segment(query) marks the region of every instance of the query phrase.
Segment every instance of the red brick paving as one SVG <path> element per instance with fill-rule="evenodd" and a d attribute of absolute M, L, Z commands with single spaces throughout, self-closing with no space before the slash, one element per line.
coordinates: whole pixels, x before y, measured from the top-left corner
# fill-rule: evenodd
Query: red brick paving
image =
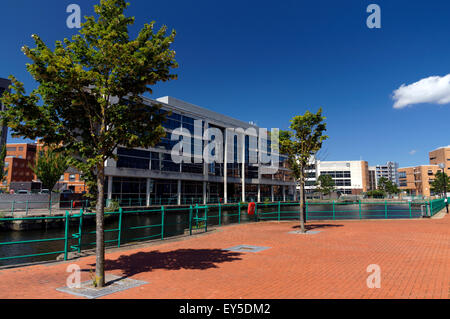
<path fill-rule="evenodd" d="M 316 235 L 293 235 L 288 232 L 296 229 L 297 222 L 267 222 L 223 227 L 212 233 L 179 241 L 162 243 L 132 250 L 111 252 L 107 254 L 108 273 L 128 276 L 132 278 L 149 282 L 149 284 L 111 295 L 106 298 L 134 298 L 182 299 L 217 298 L 224 299 L 347 298 L 450 298 L 450 216 L 441 219 L 431 220 L 344 221 L 313 223 L 322 232 Z M 65 285 L 67 275 L 66 268 L 69 263 L 76 263 L 84 269 L 92 269 L 95 261 L 93 256 L 66 263 L 33 266 L 25 268 L 0 270 L 0 298 L 77 298 L 54 290 Z M 381 289 L 368 289 L 366 282 L 369 274 L 365 271 L 370 263 L 381 266 Z M 221 251 L 226 248 L 243 244 L 267 246 L 271 249 L 256 253 L 238 253 Z M 82 272 L 82 280 L 89 280 L 89 272 Z"/>

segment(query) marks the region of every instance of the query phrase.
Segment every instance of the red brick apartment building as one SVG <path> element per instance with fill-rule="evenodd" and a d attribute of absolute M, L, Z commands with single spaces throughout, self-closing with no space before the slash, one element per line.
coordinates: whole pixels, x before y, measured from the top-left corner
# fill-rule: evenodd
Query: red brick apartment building
<path fill-rule="evenodd" d="M 5 168 L 7 171 L 7 176 L 3 182 L 3 188 L 9 187 L 12 189 L 24 187 L 27 190 L 31 190 L 31 183 L 35 179 L 35 175 L 29 165 L 35 163 L 37 149 L 36 145 L 30 144 L 7 144 L 7 152 L 5 160 Z"/>
<path fill-rule="evenodd" d="M 443 171 L 448 175 L 450 175 L 450 146 L 444 146 L 429 152 L 429 165 L 422 165 L 414 167 L 399 168 L 399 175 L 400 189 L 405 191 L 413 195 L 432 196 L 431 183 L 434 181 L 436 173 L 442 171 L 442 169 L 439 165 L 443 164 Z"/>
<path fill-rule="evenodd" d="M 7 144 L 7 152 L 5 162 L 5 169 L 7 169 L 7 176 L 3 182 L 3 189 L 8 188 L 15 191 L 20 190 L 40 190 L 40 184 L 39 184 L 36 176 L 30 167 L 30 165 L 35 165 L 38 156 L 44 148 L 42 144 L 36 144 Z M 82 180 L 79 172 L 71 168 L 69 168 L 64 174 L 56 187 L 59 190 L 69 189 L 76 193 L 81 193 L 87 190 L 85 184 Z"/>

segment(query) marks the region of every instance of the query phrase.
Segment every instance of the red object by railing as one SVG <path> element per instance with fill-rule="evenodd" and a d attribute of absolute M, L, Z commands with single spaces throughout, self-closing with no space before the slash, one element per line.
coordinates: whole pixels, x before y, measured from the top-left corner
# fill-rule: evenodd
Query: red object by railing
<path fill-rule="evenodd" d="M 248 215 L 253 215 L 255 214 L 255 210 L 256 204 L 254 202 L 250 202 L 252 203 L 249 203 L 248 208 Z"/>

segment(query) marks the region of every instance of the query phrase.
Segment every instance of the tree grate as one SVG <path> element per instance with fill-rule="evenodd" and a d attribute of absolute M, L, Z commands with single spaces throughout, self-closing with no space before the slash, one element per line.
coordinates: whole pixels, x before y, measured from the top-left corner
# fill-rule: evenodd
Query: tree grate
<path fill-rule="evenodd" d="M 57 288 L 56 290 L 61 292 L 70 294 L 72 295 L 84 297 L 88 299 L 94 299 L 113 294 L 122 291 L 148 284 L 147 282 L 126 278 L 124 278 L 112 275 L 106 275 L 107 286 L 100 289 L 93 287 L 92 281 L 89 281 L 81 283 L 80 288 L 68 288 L 70 287 Z"/>
<path fill-rule="evenodd" d="M 244 245 L 241 245 L 233 247 L 225 249 L 224 249 L 225 251 L 244 252 L 250 252 L 254 253 L 263 251 L 271 248 L 269 247 L 258 246 Z"/>

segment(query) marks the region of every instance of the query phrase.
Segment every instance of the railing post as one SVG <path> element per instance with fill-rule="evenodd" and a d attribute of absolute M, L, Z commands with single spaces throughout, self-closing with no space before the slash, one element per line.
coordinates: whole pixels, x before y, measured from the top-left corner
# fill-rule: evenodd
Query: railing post
<path fill-rule="evenodd" d="M 189 230 L 191 236 L 192 234 L 192 218 L 193 208 L 191 204 L 189 211 Z"/>
<path fill-rule="evenodd" d="M 432 200 L 428 201 L 430 202 L 430 217 L 433 216 L 433 201 Z"/>
<path fill-rule="evenodd" d="M 259 203 L 255 202 L 255 213 L 256 221 L 259 222 L 259 217 L 258 208 L 258 204 Z"/>
<path fill-rule="evenodd" d="M 333 220 L 336 220 L 335 207 L 335 202 L 333 199 L 332 205 L 333 213 L 332 211 L 333 215 Z"/>
<path fill-rule="evenodd" d="M 281 219 L 281 206 L 280 208 L 281 205 L 279 200 L 278 205 L 278 221 L 282 220 Z"/>
<path fill-rule="evenodd" d="M 238 222 L 240 225 L 241 215 L 241 204 L 239 201 L 238 205 L 239 209 Z"/>
<path fill-rule="evenodd" d="M 198 205 L 197 203 L 195 207 L 196 211 L 196 229 L 199 229 L 198 215 L 199 207 L 198 209 Z"/>
<path fill-rule="evenodd" d="M 68 211 L 66 211 L 65 218 L 65 237 L 64 254 L 64 260 L 67 261 L 68 259 L 68 244 L 69 222 L 69 216 L 70 216 Z"/>
<path fill-rule="evenodd" d="M 205 209 L 205 232 L 207 232 L 208 215 L 208 207 L 206 204 Z"/>
<path fill-rule="evenodd" d="M 73 200 L 71 200 L 70 205 L 71 205 L 70 212 L 72 215 L 73 209 Z"/>
<path fill-rule="evenodd" d="M 362 219 L 362 213 L 361 204 L 361 200 L 359 200 L 359 218 Z"/>
<path fill-rule="evenodd" d="M 165 218 L 164 217 L 165 213 L 164 210 L 164 206 L 161 206 L 162 221 L 161 224 L 161 240 L 164 240 L 164 222 Z"/>
<path fill-rule="evenodd" d="M 84 212 L 82 208 L 80 211 L 79 228 L 78 248 L 78 253 L 81 253 L 82 245 L 82 228 L 83 216 Z"/>
<path fill-rule="evenodd" d="M 221 205 L 220 200 L 218 204 L 219 206 L 219 226 L 221 226 Z"/>
<path fill-rule="evenodd" d="M 12 202 L 11 213 L 12 211 L 12 216 L 14 216 L 15 203 L 14 199 Z"/>
<path fill-rule="evenodd" d="M 122 227 L 123 215 L 123 210 L 121 206 L 119 209 L 119 217 L 118 234 L 118 248 L 120 248 L 121 244 Z"/>
<path fill-rule="evenodd" d="M 387 200 L 385 200 L 385 219 L 388 219 L 387 208 Z"/>
<path fill-rule="evenodd" d="M 26 204 L 26 216 L 28 216 L 29 202 L 27 199 Z"/>
<path fill-rule="evenodd" d="M 305 202 L 306 206 L 305 204 L 306 210 L 306 221 L 308 221 L 308 216 L 309 218 L 308 213 L 309 215 L 308 210 L 308 201 Z M 300 213 L 303 214 L 303 212 Z"/>
<path fill-rule="evenodd" d="M 412 217 L 412 211 L 411 206 L 411 202 L 409 202 L 409 212 L 410 220 Z"/>
<path fill-rule="evenodd" d="M 50 193 L 50 202 L 49 213 L 51 217 L 52 215 L 52 198 Z"/>

